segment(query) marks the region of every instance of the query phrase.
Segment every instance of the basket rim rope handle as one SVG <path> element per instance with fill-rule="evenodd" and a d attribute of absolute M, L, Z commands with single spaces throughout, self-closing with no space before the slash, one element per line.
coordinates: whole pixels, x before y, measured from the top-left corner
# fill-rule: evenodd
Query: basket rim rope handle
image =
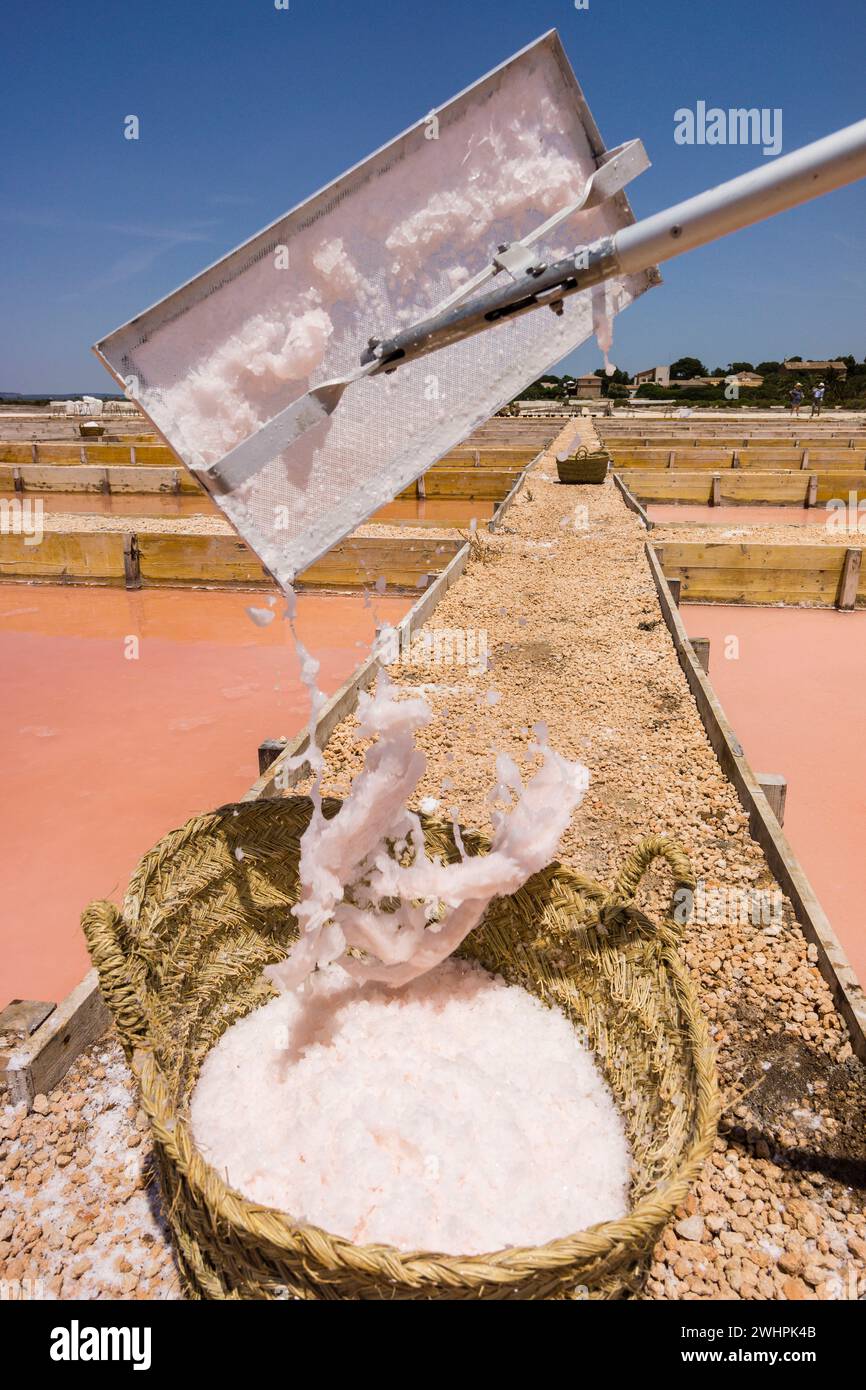
<path fill-rule="evenodd" d="M 135 988 L 130 977 L 128 956 L 122 944 L 123 919 L 120 910 L 111 902 L 99 900 L 89 904 L 82 914 L 81 924 L 93 964 L 98 974 L 100 990 L 113 1018 L 127 1061 L 131 1061 L 133 1053 L 138 1049 L 148 1046 L 148 1029 Z"/>
<path fill-rule="evenodd" d="M 611 891 L 600 914 L 600 920 L 623 909 L 629 909 L 629 915 L 637 914 L 644 923 L 654 927 L 657 933 L 672 931 L 677 937 L 681 936 L 686 922 L 690 916 L 695 886 L 695 879 L 690 860 L 680 845 L 666 836 L 652 836 L 641 842 L 627 857 L 621 867 Z M 656 925 L 635 906 L 634 899 L 642 880 L 654 862 L 659 859 L 666 860 L 673 876 L 674 884 L 669 907 L 663 922 Z M 683 892 L 688 894 L 689 911 L 683 916 L 681 909 Z"/>
<path fill-rule="evenodd" d="M 676 842 L 666 837 L 654 836 L 644 840 L 627 856 L 609 893 L 584 875 L 571 871 L 585 895 L 596 901 L 599 925 L 605 926 L 624 915 L 627 921 L 638 920 L 661 936 L 680 937 L 689 913 L 681 921 L 676 914 L 679 893 L 694 893 L 695 881 L 689 858 Z M 130 1062 L 137 1051 L 149 1048 L 149 1031 L 129 969 L 129 957 L 123 942 L 123 917 L 121 911 L 110 901 L 98 900 L 89 904 L 82 915 L 81 924 L 93 964 L 98 974 L 100 990 L 112 1015 L 126 1058 Z M 670 906 L 664 922 L 656 924 L 636 907 L 634 899 L 642 879 L 656 859 L 665 859 L 675 879 Z"/>

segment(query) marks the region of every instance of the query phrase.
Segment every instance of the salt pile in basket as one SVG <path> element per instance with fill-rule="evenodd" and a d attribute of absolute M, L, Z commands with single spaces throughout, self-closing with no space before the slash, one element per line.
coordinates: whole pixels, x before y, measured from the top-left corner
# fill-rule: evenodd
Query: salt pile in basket
<path fill-rule="evenodd" d="M 302 842 L 300 902 L 295 909 L 302 935 L 283 964 L 268 971 L 281 995 L 230 1028 L 206 1059 L 192 1099 L 192 1130 L 203 1155 L 241 1194 L 357 1242 L 470 1255 L 514 1245 L 538 1245 L 627 1213 L 630 1157 L 622 1120 L 592 1055 L 563 1014 L 468 962 L 447 958 L 479 921 L 494 895 L 512 892 L 553 858 L 560 838 L 588 785 L 589 773 L 539 742 L 542 764 L 524 787 L 513 761 L 499 757 L 497 798 L 517 797 L 509 814 L 498 814 L 490 853 L 447 866 L 426 858 L 419 819 L 405 808 L 426 766 L 413 735 L 432 715 L 421 698 L 397 700 L 384 674 L 374 695 L 360 697 L 361 737 L 378 736 L 338 816 L 326 823 L 318 807 Z M 398 911 L 382 912 L 381 903 L 397 899 Z"/>

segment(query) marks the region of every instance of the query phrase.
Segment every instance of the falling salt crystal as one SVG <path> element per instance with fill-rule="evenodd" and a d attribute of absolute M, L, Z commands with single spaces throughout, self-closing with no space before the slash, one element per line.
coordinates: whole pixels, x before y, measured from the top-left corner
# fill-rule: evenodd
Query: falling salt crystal
<path fill-rule="evenodd" d="M 493 706 L 499 703 L 502 697 L 500 692 L 494 691 L 488 691 L 485 696 L 486 703 L 491 706 Z"/>
<path fill-rule="evenodd" d="M 386 576 L 380 576 L 376 579 L 374 587 L 380 595 L 385 593 L 387 585 Z"/>
<path fill-rule="evenodd" d="M 245 859 L 245 854 L 242 848 L 239 847 L 235 849 L 234 853 L 236 860 L 240 862 Z"/>
<path fill-rule="evenodd" d="M 423 814 L 432 815 L 438 808 L 440 804 L 439 800 L 429 795 L 420 801 L 420 809 Z"/>
<path fill-rule="evenodd" d="M 274 620 L 275 616 L 274 612 L 269 609 L 264 609 L 253 607 L 247 607 L 246 611 L 253 621 L 259 626 L 264 627 L 270 624 Z"/>

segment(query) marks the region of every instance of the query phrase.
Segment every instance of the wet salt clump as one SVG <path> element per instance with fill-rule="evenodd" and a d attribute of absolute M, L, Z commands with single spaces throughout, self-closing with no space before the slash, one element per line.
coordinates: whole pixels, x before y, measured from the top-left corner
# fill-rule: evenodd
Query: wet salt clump
<path fill-rule="evenodd" d="M 428 854 L 421 819 L 406 806 L 425 771 L 426 759 L 415 743 L 415 734 L 432 720 L 432 708 L 419 696 L 398 700 L 385 670 L 381 670 L 373 696 L 361 691 L 358 704 L 360 738 L 376 738 L 336 817 L 324 818 L 319 779 L 313 789 L 313 814 L 300 842 L 299 899 L 292 910 L 301 931 L 286 960 L 264 972 L 279 989 L 294 990 L 315 970 L 337 961 L 352 978 L 401 986 L 434 967 L 453 952 L 482 919 L 489 903 L 497 896 L 511 894 L 550 862 L 589 784 L 589 770 L 560 756 L 549 746 L 546 724 L 533 726 L 543 764 L 524 785 L 515 761 L 502 753 L 496 759 L 497 784 L 491 798 L 511 805 L 509 812 L 493 814 L 494 833 L 488 853 L 467 857 L 458 838 L 461 861 L 450 864 Z M 321 754 L 310 749 L 303 755 L 321 773 Z M 313 691 L 315 674 L 302 663 L 302 677 Z"/>
<path fill-rule="evenodd" d="M 355 1241 L 474 1255 L 512 1245 L 537 1245 L 627 1213 L 630 1154 L 619 1113 L 591 1054 L 561 1012 L 467 962 L 451 959 L 399 991 L 359 984 L 334 965 L 318 972 L 304 990 L 284 993 L 230 1028 L 205 1061 L 190 1107 L 194 1138 L 209 1162 L 247 1197 Z"/>

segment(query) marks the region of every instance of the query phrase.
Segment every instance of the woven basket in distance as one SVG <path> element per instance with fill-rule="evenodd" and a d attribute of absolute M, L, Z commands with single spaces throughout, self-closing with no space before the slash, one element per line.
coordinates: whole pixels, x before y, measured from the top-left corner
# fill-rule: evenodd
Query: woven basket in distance
<path fill-rule="evenodd" d="M 625 1219 L 570 1233 L 540 1248 L 512 1248 L 471 1258 L 359 1245 L 253 1203 L 233 1191 L 197 1151 L 188 1126 L 188 1103 L 204 1057 L 231 1024 L 272 997 L 262 967 L 284 958 L 289 942 L 290 908 L 297 896 L 299 841 L 311 815 L 309 799 L 294 797 L 224 807 L 171 833 L 146 856 L 132 878 L 122 912 L 106 901 L 92 904 L 82 918 L 88 945 L 150 1122 L 168 1219 L 187 1295 L 212 1299 L 534 1299 L 619 1296 L 636 1285 L 650 1250 L 712 1148 L 718 1105 L 713 1058 L 704 1021 L 677 949 L 678 929 L 669 918 L 657 927 L 632 904 L 638 883 L 655 858 L 667 859 L 677 885 L 693 886 L 687 859 L 669 840 L 649 840 L 628 858 L 612 893 L 574 872 L 553 864 L 511 897 L 496 899 L 460 953 L 563 1010 L 592 1046 L 623 1115 L 634 1159 L 631 1210 Z M 451 827 L 424 820 L 428 848 L 451 860 L 458 858 Z M 466 833 L 466 847 L 474 854 L 488 847 L 481 837 Z M 340 803 L 329 801 L 325 814 L 335 814 Z"/>
<path fill-rule="evenodd" d="M 604 450 L 588 451 L 585 446 L 581 446 L 574 455 L 564 460 L 557 460 L 557 471 L 560 482 L 570 484 L 602 484 L 605 480 L 610 462 L 609 454 Z"/>

